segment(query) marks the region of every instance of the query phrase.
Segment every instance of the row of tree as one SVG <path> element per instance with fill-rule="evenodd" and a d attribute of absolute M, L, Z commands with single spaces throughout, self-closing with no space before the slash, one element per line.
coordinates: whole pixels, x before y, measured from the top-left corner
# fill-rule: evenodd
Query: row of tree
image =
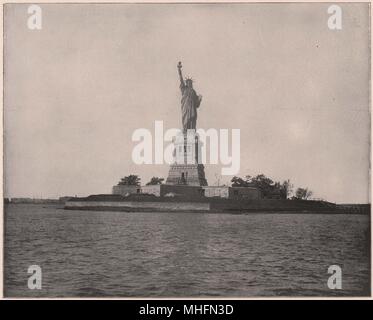
<path fill-rule="evenodd" d="M 137 175 L 130 175 L 122 178 L 118 184 L 119 185 L 127 185 L 140 186 L 141 180 L 139 176 Z M 165 178 L 153 177 L 151 179 L 146 185 L 155 185 L 162 184 Z"/>
<path fill-rule="evenodd" d="M 264 197 L 270 197 L 276 195 L 283 199 L 301 199 L 305 200 L 309 199 L 313 195 L 312 191 L 307 188 L 297 188 L 294 193 L 294 186 L 289 179 L 282 182 L 276 182 L 271 179 L 263 174 L 258 174 L 260 175 L 252 176 L 248 175 L 243 178 L 235 176 L 231 179 L 231 186 L 236 187 L 256 187 L 260 189 Z M 137 175 L 130 175 L 122 178 L 118 184 L 119 185 L 131 185 L 140 186 L 141 178 Z M 164 183 L 164 178 L 152 177 L 150 181 L 145 185 L 158 185 Z"/>
<path fill-rule="evenodd" d="M 307 188 L 297 188 L 294 194 L 294 186 L 289 179 L 285 180 L 281 183 L 282 182 L 276 182 L 271 179 L 263 174 L 258 174 L 260 175 L 252 176 L 248 175 L 243 178 L 235 176 L 232 178 L 231 183 L 232 186 L 241 187 L 247 187 L 251 186 L 256 187 L 260 189 L 264 197 L 270 197 L 273 195 L 277 195 L 283 199 L 290 199 L 288 198 L 297 199 L 301 199 L 305 200 L 309 199 L 313 195 L 312 191 Z"/>

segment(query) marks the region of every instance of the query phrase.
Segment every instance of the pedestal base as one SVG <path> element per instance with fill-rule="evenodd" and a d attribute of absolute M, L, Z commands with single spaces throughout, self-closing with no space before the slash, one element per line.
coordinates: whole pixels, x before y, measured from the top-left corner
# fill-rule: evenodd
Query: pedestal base
<path fill-rule="evenodd" d="M 169 172 L 168 177 L 165 184 L 178 185 L 203 186 L 207 186 L 207 181 L 205 177 L 204 166 L 203 164 L 171 164 Z"/>
<path fill-rule="evenodd" d="M 207 186 L 207 181 L 205 177 L 204 167 L 203 163 L 199 163 L 199 155 L 201 152 L 201 145 L 198 134 L 194 131 L 191 132 L 180 134 L 175 137 L 174 142 L 175 150 L 174 154 L 175 158 L 175 163 L 171 165 L 166 183 L 172 185 L 206 186 Z"/>

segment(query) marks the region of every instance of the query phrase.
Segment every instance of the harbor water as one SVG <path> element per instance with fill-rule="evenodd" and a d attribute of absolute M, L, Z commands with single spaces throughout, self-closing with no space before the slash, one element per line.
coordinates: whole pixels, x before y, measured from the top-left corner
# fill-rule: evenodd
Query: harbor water
<path fill-rule="evenodd" d="M 280 213 L 223 214 L 192 213 L 68 211 L 57 205 L 9 204 L 5 206 L 4 288 L 6 297 L 217 297 L 296 296 L 365 296 L 370 294 L 370 219 L 369 215 Z M 42 289 L 28 289 L 28 269 L 29 265 L 39 265 L 42 271 Z M 328 269 L 330 265 L 339 265 L 342 271 L 342 289 L 330 289 L 327 284 L 329 276 Z"/>

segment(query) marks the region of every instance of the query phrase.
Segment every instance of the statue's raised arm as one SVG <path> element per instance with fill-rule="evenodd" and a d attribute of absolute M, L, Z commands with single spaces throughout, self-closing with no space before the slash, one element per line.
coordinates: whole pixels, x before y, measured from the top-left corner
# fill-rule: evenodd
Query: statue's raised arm
<path fill-rule="evenodd" d="M 177 66 L 178 70 L 178 72 L 179 76 L 181 85 L 184 86 L 185 86 L 184 80 L 183 78 L 181 68 L 182 70 L 182 65 L 180 61 L 179 62 Z"/>

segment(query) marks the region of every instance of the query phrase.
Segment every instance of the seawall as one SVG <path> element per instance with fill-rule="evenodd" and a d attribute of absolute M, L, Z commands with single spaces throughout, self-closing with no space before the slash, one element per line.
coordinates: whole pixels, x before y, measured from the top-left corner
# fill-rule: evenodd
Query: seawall
<path fill-rule="evenodd" d="M 65 209 L 76 210 L 105 210 L 128 211 L 161 211 L 184 212 L 210 212 L 210 203 L 206 202 L 158 202 L 148 201 L 144 202 L 134 201 L 125 201 L 121 202 L 115 201 L 67 201 L 65 204 Z"/>
<path fill-rule="evenodd" d="M 125 197 L 118 195 L 93 195 L 81 198 L 71 198 L 65 204 L 64 208 L 70 210 L 89 210 L 112 211 L 144 211 L 153 212 L 157 211 L 170 212 L 191 212 L 234 213 L 245 213 L 272 212 L 277 213 L 281 212 L 288 213 L 322 213 L 345 214 L 370 214 L 370 204 L 362 205 L 338 205 L 326 201 L 306 200 L 265 199 L 257 200 L 251 200 L 243 199 L 239 200 L 233 199 L 225 199 L 218 197 L 211 198 L 205 197 L 157 197 L 153 195 L 133 195 Z"/>

